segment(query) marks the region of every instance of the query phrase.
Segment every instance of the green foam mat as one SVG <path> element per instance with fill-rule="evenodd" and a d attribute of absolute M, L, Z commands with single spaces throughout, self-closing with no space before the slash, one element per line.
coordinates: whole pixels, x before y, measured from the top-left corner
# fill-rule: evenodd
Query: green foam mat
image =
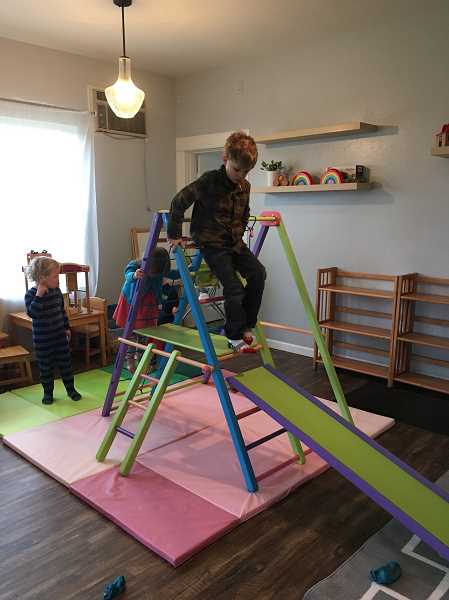
<path fill-rule="evenodd" d="M 73 401 L 68 397 L 64 386 L 61 379 L 55 380 L 54 393 L 54 402 L 50 405 L 43 405 L 42 402 L 43 391 L 42 386 L 38 384 L 14 390 L 14 395 L 41 409 L 52 415 L 55 419 L 67 417 L 102 407 L 105 399 L 111 377 L 110 373 L 106 373 L 103 369 L 96 369 L 85 372 L 75 375 L 75 386 L 82 396 L 81 400 L 77 401 Z M 183 381 L 189 378 L 184 375 L 175 373 L 172 377 L 170 383 L 173 384 Z M 120 381 L 117 387 L 117 392 L 126 391 L 129 381 Z M 152 372 L 151 375 L 156 377 L 156 372 Z"/>
<path fill-rule="evenodd" d="M 11 392 L 7 392 L 0 395 L 0 437 L 34 428 L 59 419 L 59 417 L 40 407 L 34 405 Z"/>
<path fill-rule="evenodd" d="M 14 394 L 22 398 L 28 402 L 49 412 L 58 418 L 63 418 L 98 408 L 102 406 L 108 389 L 110 379 L 110 375 L 98 369 L 96 369 L 75 375 L 75 387 L 82 394 L 82 399 L 76 402 L 67 397 L 66 391 L 61 380 L 55 380 L 54 395 L 54 403 L 50 405 L 42 405 L 42 399 L 43 393 L 42 386 L 38 384 L 14 390 Z M 116 391 L 122 391 L 126 390 L 127 382 L 120 382 Z"/>
<path fill-rule="evenodd" d="M 120 376 L 120 381 L 127 381 L 131 380 L 132 376 L 132 373 L 125 368 L 122 368 Z M 114 364 L 112 364 L 102 368 L 100 369 L 111 376 L 114 370 Z"/>

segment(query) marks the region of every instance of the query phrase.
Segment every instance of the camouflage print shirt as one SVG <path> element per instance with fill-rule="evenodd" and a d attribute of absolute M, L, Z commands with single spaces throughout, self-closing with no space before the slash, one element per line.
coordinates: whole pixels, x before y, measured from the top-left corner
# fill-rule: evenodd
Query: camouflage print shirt
<path fill-rule="evenodd" d="M 210 246 L 220 248 L 231 248 L 238 252 L 244 245 L 242 240 L 249 218 L 249 205 L 250 183 L 246 180 L 239 184 L 234 183 L 227 177 L 224 164 L 220 169 L 206 172 L 193 182 L 181 190 L 173 199 L 171 205 L 168 232 L 169 239 L 177 239 L 181 237 L 184 214 L 187 209 L 193 205 L 193 209 L 190 229 L 191 237 L 199 247 Z"/>

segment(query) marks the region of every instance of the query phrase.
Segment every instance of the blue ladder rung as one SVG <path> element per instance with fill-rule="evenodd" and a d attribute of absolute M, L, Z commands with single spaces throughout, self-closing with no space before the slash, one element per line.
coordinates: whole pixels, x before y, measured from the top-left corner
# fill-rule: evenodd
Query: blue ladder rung
<path fill-rule="evenodd" d="M 132 439 L 134 439 L 134 433 L 131 432 L 120 426 L 117 426 L 116 429 L 117 432 L 119 432 Z"/>
<path fill-rule="evenodd" d="M 269 434 L 245 446 L 246 450 L 250 450 L 276 437 L 286 432 L 287 431 L 283 428 L 280 429 Z"/>

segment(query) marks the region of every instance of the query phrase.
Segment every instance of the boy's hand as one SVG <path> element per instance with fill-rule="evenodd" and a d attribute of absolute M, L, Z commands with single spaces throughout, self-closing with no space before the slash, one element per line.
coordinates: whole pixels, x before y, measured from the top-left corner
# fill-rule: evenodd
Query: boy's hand
<path fill-rule="evenodd" d="M 48 285 L 47 285 L 45 280 L 41 280 L 38 284 L 37 289 L 36 296 L 41 297 L 45 295 L 45 294 L 48 290 Z"/>
<path fill-rule="evenodd" d="M 140 268 L 136 270 L 134 274 L 134 279 L 142 279 L 145 275 L 144 270 Z"/>
<path fill-rule="evenodd" d="M 71 337 L 71 331 L 72 330 L 69 329 L 65 330 L 65 331 L 68 343 L 69 341 L 70 343 Z"/>

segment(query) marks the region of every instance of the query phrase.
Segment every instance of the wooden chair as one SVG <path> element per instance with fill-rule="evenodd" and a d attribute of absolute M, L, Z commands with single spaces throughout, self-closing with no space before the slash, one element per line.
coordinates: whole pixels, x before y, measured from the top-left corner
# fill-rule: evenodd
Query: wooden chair
<path fill-rule="evenodd" d="M 100 336 L 100 327 L 96 324 L 89 324 L 85 325 L 71 325 L 72 336 L 83 336 L 84 340 L 85 362 L 86 366 L 90 366 L 90 357 L 101 352 L 100 343 L 98 347 L 91 347 L 91 340 Z M 90 309 L 97 310 L 103 313 L 106 339 L 106 348 L 109 349 L 108 338 L 107 307 L 106 299 L 95 297 L 90 297 Z"/>
<path fill-rule="evenodd" d="M 13 377 L 0 377 L 0 386 L 10 385 L 22 383 L 26 383 L 30 385 L 33 383 L 30 362 L 30 354 L 24 347 L 16 345 L 18 346 L 9 346 L 4 348 L 0 348 L 0 366 L 14 365 L 18 371 Z"/>
<path fill-rule="evenodd" d="M 9 342 L 9 335 L 5 333 L 0 331 L 0 348 L 3 348 L 7 346 Z"/>

